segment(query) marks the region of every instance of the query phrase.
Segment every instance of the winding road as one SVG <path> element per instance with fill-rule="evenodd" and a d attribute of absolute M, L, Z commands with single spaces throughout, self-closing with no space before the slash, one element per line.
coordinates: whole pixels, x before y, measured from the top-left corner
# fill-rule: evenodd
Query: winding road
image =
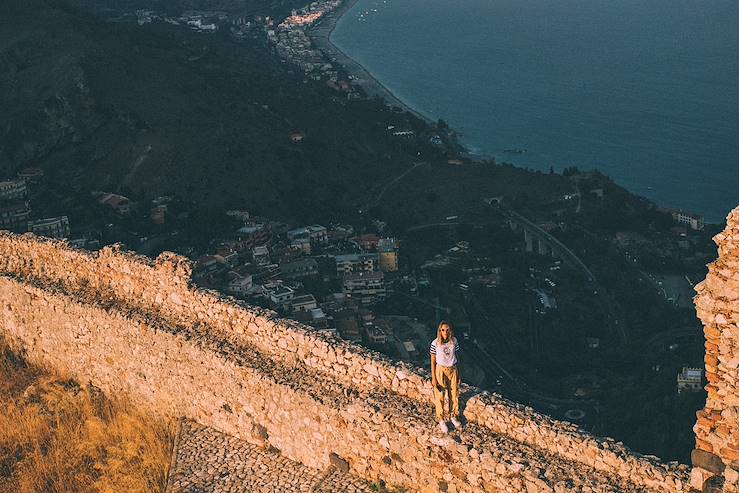
<path fill-rule="evenodd" d="M 565 245 L 552 235 L 522 215 L 512 210 L 500 207 L 499 211 L 510 220 L 519 223 L 532 230 L 534 230 L 537 234 L 546 238 L 553 250 L 556 249 L 560 257 L 574 266 L 580 269 L 587 277 L 591 283 L 597 284 L 597 279 L 590 269 L 584 263 L 580 258 Z"/>

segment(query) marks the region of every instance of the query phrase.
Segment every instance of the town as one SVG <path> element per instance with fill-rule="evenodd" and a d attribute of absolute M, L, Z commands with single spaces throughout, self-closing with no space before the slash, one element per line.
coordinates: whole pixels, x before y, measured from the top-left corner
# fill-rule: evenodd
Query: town
<path fill-rule="evenodd" d="M 14 178 L 0 182 L 0 227 L 68 241 L 73 246 L 94 251 L 111 242 L 152 257 L 168 249 L 193 260 L 193 282 L 250 304 L 265 307 L 313 328 L 419 366 L 426 366 L 428 345 L 435 336 L 435 324 L 445 318 L 453 323 L 467 355 L 462 364 L 468 381 L 540 407 L 552 414 L 597 427 L 599 403 L 611 385 L 603 375 L 577 368 L 576 360 L 599 357 L 639 336 L 638 321 L 644 317 L 613 308 L 614 299 L 624 304 L 619 291 L 607 296 L 605 286 L 594 279 L 604 275 L 595 258 L 582 258 L 596 273 L 572 258 L 577 256 L 552 235 L 567 239 L 568 227 L 550 214 L 535 223 L 504 207 L 504 197 L 489 198 L 475 211 L 439 218 L 439 222 L 394 232 L 382 220 L 367 218 L 355 223 L 289 224 L 241 210 L 226 210 L 207 220 L 214 226 L 207 233 L 193 228 L 198 212 L 177 197 L 162 197 L 139 203 L 117 193 L 95 191 L 80 202 L 68 202 L 70 213 L 47 217 L 44 212 L 60 211 L 59 194 L 38 168 L 25 168 Z M 674 313 L 687 313 L 694 279 L 674 274 L 676 256 L 698 265 L 710 254 L 701 251 L 709 241 L 701 216 L 675 211 L 662 211 L 672 222 L 668 236 L 620 231 L 608 241 L 624 262 L 640 265 L 634 271 L 645 293 L 652 292 Z M 650 363 L 654 372 L 677 366 L 677 376 L 672 375 L 674 393 L 700 391 L 703 375 L 695 358 L 693 343 L 701 334 L 685 315 L 665 321 L 665 331 L 645 335 L 656 359 Z M 594 187 L 585 198 L 572 194 L 561 197 L 559 215 L 602 199 L 603 189 Z M 574 367 L 557 386 L 534 368 Z M 604 265 L 617 261 L 603 258 Z"/>
<path fill-rule="evenodd" d="M 121 15 L 114 18 L 118 22 L 135 21 L 140 27 L 155 23 L 165 23 L 206 34 L 212 34 L 225 29 L 235 41 L 249 37 L 265 39 L 274 49 L 278 56 L 303 71 L 306 78 L 313 81 L 322 81 L 349 100 L 365 98 L 366 95 L 362 87 L 353 80 L 354 76 L 349 74 L 326 53 L 315 45 L 308 31 L 323 19 L 336 11 L 342 4 L 342 0 L 322 0 L 311 3 L 300 9 L 294 9 L 288 17 L 278 23 L 271 16 L 230 14 L 224 11 L 211 11 L 187 10 L 178 15 L 168 15 L 152 10 L 139 10 Z"/>

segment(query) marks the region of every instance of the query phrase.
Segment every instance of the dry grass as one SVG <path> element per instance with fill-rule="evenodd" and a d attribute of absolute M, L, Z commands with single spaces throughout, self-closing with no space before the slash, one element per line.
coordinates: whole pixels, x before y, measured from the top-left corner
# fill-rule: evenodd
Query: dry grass
<path fill-rule="evenodd" d="M 110 399 L 94 388 L 83 388 L 72 381 L 27 364 L 13 353 L 0 336 L 0 455 L 0 493 L 143 492 L 160 492 L 164 490 L 170 462 L 170 455 L 174 431 L 173 424 L 154 419 L 138 411 L 126 399 Z"/>

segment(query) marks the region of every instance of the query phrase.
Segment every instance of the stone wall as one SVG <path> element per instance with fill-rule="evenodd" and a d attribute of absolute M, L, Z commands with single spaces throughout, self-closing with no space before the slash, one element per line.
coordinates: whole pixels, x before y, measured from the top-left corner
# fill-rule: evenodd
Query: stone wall
<path fill-rule="evenodd" d="M 239 437 L 279 448 L 285 455 L 313 467 L 323 467 L 333 460 L 346 460 L 357 474 L 372 480 L 381 479 L 416 490 L 483 491 L 684 491 L 687 487 L 687 467 L 635 454 L 613 439 L 592 437 L 571 424 L 559 422 L 490 393 L 464 386 L 466 430 L 454 439 L 435 437 L 430 384 L 426 371 L 391 361 L 376 353 L 313 331 L 299 324 L 276 318 L 275 314 L 190 285 L 191 266 L 186 259 L 165 253 L 154 261 L 106 248 L 96 254 L 70 249 L 64 242 L 0 233 L 0 328 L 34 361 L 63 370 L 84 381 L 90 381 L 109 392 L 125 391 L 157 412 L 187 417 Z"/>
<path fill-rule="evenodd" d="M 719 249 L 719 258 L 709 266 L 709 272 L 706 279 L 696 287 L 697 295 L 695 301 L 698 315 L 704 325 L 705 343 L 705 359 L 707 400 L 704 408 L 697 413 L 697 420 L 694 430 L 696 434 L 696 447 L 692 455 L 694 466 L 691 479 L 694 488 L 709 490 L 712 482 L 718 489 L 723 482 L 723 492 L 739 492 L 739 207 L 728 216 L 726 230 L 714 237 Z"/>

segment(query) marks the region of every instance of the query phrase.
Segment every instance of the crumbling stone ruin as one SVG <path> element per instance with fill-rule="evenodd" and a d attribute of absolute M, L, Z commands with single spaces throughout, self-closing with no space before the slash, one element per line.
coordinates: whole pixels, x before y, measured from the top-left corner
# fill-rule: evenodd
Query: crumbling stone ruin
<path fill-rule="evenodd" d="M 739 491 L 739 244 L 739 207 L 728 216 L 726 229 L 714 238 L 718 246 L 719 258 L 709 266 L 709 272 L 706 279 L 695 288 L 699 295 L 694 299 L 698 315 L 704 325 L 705 343 L 705 360 L 707 400 L 704 409 L 697 413 L 697 421 L 694 429 L 696 436 L 696 447 L 692 454 L 694 467 L 691 473 L 691 484 L 697 489 L 729 492 L 733 493 Z"/>
<path fill-rule="evenodd" d="M 187 418 L 262 447 L 278 449 L 286 457 L 317 469 L 338 463 L 360 478 L 407 487 L 410 491 L 505 492 L 679 492 L 723 482 L 722 491 L 735 492 L 739 466 L 738 398 L 734 385 L 739 364 L 739 302 L 739 208 L 730 215 L 726 231 L 716 237 L 721 255 L 700 287 L 697 305 L 706 330 L 708 400 L 696 423 L 695 468 L 634 453 L 613 439 L 594 437 L 571 424 L 557 421 L 489 392 L 462 386 L 464 415 L 468 423 L 463 432 L 441 437 L 434 432 L 429 373 L 322 333 L 212 291 L 194 288 L 190 283 L 191 265 L 187 259 L 165 252 L 154 261 L 108 247 L 95 254 L 70 248 L 65 242 L 0 233 L 0 329 L 15 347 L 36 363 L 59 369 L 84 382 L 91 382 L 109 393 L 126 392 L 141 405 L 163 415 Z"/>

